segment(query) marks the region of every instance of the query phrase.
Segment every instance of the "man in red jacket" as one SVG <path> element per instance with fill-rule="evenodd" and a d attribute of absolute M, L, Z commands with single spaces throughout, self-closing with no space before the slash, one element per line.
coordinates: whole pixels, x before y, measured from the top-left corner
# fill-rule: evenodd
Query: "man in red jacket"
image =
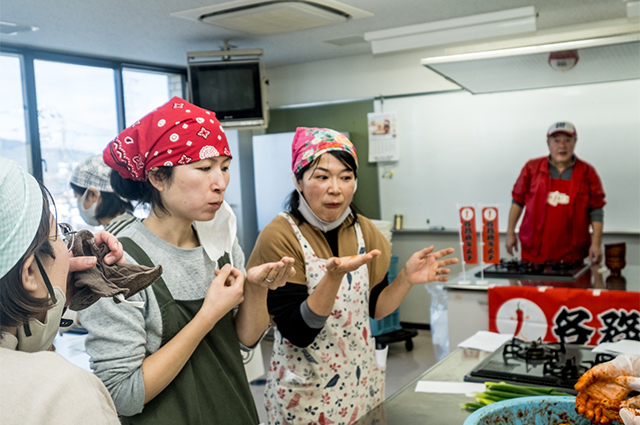
<path fill-rule="evenodd" d="M 512 193 L 513 202 L 510 209 L 506 243 L 507 252 L 512 255 L 518 248 L 515 229 L 524 209 L 524 215 L 519 231 L 522 259 L 532 262 L 559 261 L 583 261 L 587 256 L 592 264 L 599 263 L 602 257 L 603 207 L 605 203 L 605 196 L 600 179 L 594 167 L 576 157 L 574 151 L 577 141 L 577 133 L 574 125 L 569 122 L 557 122 L 550 127 L 547 134 L 547 142 L 550 154 L 544 157 L 533 159 L 527 162 L 514 186 Z M 590 225 L 594 231 L 590 235 Z"/>

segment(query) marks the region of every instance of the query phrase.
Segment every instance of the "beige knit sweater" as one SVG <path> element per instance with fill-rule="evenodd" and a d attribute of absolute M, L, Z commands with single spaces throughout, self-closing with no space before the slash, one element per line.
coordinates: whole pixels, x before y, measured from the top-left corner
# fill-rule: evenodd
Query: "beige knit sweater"
<path fill-rule="evenodd" d="M 72 364 L 59 355 L 53 352 L 28 353 L 16 351 L 17 339 L 12 335 L 3 333 L 0 343 L 0 423 L 4 425 L 82 424 L 103 425 L 101 424 L 120 425 L 115 408 L 108 392 L 100 380 L 92 374 Z"/>

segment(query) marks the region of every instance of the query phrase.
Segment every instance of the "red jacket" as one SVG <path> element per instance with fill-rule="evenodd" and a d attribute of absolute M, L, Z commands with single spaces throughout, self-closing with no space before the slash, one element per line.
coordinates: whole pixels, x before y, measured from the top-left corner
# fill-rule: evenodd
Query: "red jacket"
<path fill-rule="evenodd" d="M 515 202 L 525 207 L 524 215 L 519 232 L 522 250 L 528 252 L 532 256 L 539 256 L 541 247 L 541 237 L 545 220 L 550 177 L 548 160 L 547 156 L 528 161 L 523 168 L 520 175 L 513 188 L 512 197 Z M 590 212 L 595 209 L 602 208 L 605 204 L 605 194 L 599 177 L 594 167 L 576 157 L 571 179 L 572 185 L 570 196 L 570 221 L 573 225 L 567 229 L 567 235 L 573 242 L 573 251 L 580 254 L 580 259 L 588 256 L 591 239 L 589 228 L 591 223 Z"/>

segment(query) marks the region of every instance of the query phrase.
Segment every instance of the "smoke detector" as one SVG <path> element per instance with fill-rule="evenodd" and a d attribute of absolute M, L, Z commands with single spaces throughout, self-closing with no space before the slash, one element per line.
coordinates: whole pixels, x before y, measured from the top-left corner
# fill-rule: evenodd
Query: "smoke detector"
<path fill-rule="evenodd" d="M 576 50 L 566 50 L 564 51 L 550 52 L 548 62 L 551 67 L 556 70 L 561 71 L 567 71 L 573 69 L 578 62 L 579 58 L 578 51 Z"/>
<path fill-rule="evenodd" d="M 296 0 L 239 0 L 212 6 L 173 13 L 172 16 L 198 21 L 226 29 L 258 35 L 269 35 L 341 23 L 351 19 L 373 16 L 373 14 L 333 0 L 314 1 Z"/>

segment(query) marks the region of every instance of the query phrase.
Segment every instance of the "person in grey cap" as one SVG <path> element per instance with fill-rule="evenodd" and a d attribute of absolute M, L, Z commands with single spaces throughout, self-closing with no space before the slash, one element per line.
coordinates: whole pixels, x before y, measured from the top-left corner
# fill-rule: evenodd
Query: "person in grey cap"
<path fill-rule="evenodd" d="M 74 233 L 68 226 L 57 222 L 51 211 L 53 202 L 48 191 L 14 161 L 0 157 L 0 424 L 53 424 L 68 423 L 119 424 L 114 405 L 107 390 L 98 378 L 70 363 L 52 351 L 52 342 L 58 330 L 64 310 L 73 293 L 74 285 L 67 285 L 70 272 L 88 270 L 96 265 L 96 257 L 72 257 L 67 246 L 72 241 Z M 107 265 L 122 261 L 123 251 L 121 245 L 114 236 L 102 231 L 95 236 L 96 243 L 108 245 L 110 250 L 104 260 Z"/>
<path fill-rule="evenodd" d="M 512 255 L 518 248 L 515 230 L 516 226 L 524 210 L 524 217 L 519 231 L 522 259 L 533 263 L 556 262 L 582 262 L 586 257 L 593 264 L 598 264 L 602 259 L 603 207 L 605 203 L 605 195 L 600 178 L 593 166 L 577 158 L 574 152 L 577 141 L 577 131 L 573 124 L 565 121 L 553 123 L 547 132 L 547 143 L 550 155 L 528 161 L 515 184 L 512 193 L 513 200 L 509 214 L 506 247 L 508 253 Z"/>
<path fill-rule="evenodd" d="M 111 169 L 104 162 L 101 154 L 87 158 L 72 170 L 70 185 L 78 201 L 78 208 L 81 216 L 86 223 L 92 226 L 105 226 L 105 231 L 116 235 L 136 222 L 137 218 L 133 214 L 133 207 L 131 202 L 121 197 L 115 193 L 110 183 Z"/>

